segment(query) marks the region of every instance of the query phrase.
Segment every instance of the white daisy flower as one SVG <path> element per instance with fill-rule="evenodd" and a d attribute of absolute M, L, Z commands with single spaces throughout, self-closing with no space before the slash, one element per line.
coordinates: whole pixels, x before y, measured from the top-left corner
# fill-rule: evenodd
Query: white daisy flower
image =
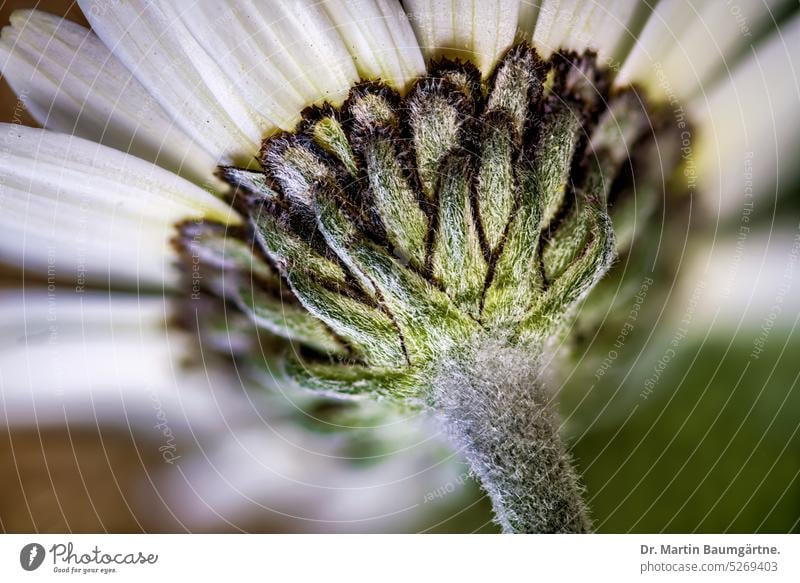
<path fill-rule="evenodd" d="M 308 505 L 309 492 L 289 493 L 257 472 L 265 463 L 301 482 L 331 476 L 321 507 L 346 510 L 316 513 L 317 524 L 359 521 L 359 500 L 373 519 L 414 500 L 393 495 L 396 482 L 415 473 L 427 453 L 389 457 L 372 472 L 348 472 L 345 464 L 302 455 L 301 447 L 335 457 L 335 448 L 284 419 L 274 419 L 296 447 L 261 435 L 246 397 L 215 384 L 205 397 L 186 397 L 184 387 L 200 382 L 178 362 L 183 359 L 221 368 L 232 383 L 268 378 L 273 392 L 292 386 L 333 398 L 379 397 L 436 414 L 492 501 L 498 523 L 507 531 L 589 531 L 592 520 L 559 433 L 554 401 L 544 382 L 551 345 L 564 336 L 580 303 L 611 266 L 616 254 L 638 249 L 656 208 L 696 193 L 713 214 L 731 211 L 742 156 L 755 151 L 761 197 L 791 176 L 800 120 L 794 63 L 800 47 L 800 19 L 786 1 L 695 6 L 681 1 L 619 1 L 335 0 L 286 2 L 128 0 L 124 2 L 79 2 L 92 30 L 39 11 L 16 11 L 0 40 L 1 71 L 43 130 L 5 123 L 0 129 L 0 258 L 45 275 L 49 287 L 41 297 L 14 296 L 2 307 L 10 313 L 27 306 L 9 327 L 20 341 L 0 354 L 5 423 L 76 420 L 87 412 L 80 399 L 88 394 L 95 419 L 134 423 L 125 400 L 138 387 L 164 387 L 180 405 L 187 428 L 202 418 L 210 435 L 221 420 L 232 441 L 213 445 L 220 453 L 185 459 L 180 480 L 196 485 L 213 472 L 227 488 L 191 486 L 208 511 L 175 497 L 176 512 L 193 527 L 204 528 L 217 517 L 237 515 L 236 494 L 291 510 Z M 50 334 L 46 314 L 59 302 L 58 333 L 71 337 L 45 344 L 31 340 L 30 327 Z M 234 433 L 216 399 L 249 410 Z M 359 499 L 359 484 L 382 482 L 389 485 Z M 103 296 L 89 289 L 135 291 L 137 297 Z M 442 476 L 428 471 L 415 485 L 417 493 Z M 109 402 L 98 409 L 92 395 L 104 389 Z"/>

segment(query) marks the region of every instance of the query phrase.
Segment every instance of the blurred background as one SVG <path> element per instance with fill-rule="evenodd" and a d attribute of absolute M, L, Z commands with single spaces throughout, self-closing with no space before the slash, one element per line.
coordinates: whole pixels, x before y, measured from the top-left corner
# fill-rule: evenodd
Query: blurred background
<path fill-rule="evenodd" d="M 666 201 L 650 242 L 624 258 L 576 320 L 573 341 L 552 355 L 560 371 L 552 381 L 561 398 L 565 432 L 582 479 L 598 532 L 800 532 L 800 353 L 798 267 L 800 252 L 800 199 L 796 182 L 782 184 L 746 218 L 742 210 L 747 164 L 742 162 L 742 191 L 730 193 L 733 211 L 718 217 L 693 200 Z M 385 403 L 354 407 L 275 391 L 270 394 L 231 389 L 202 375 L 200 380 L 138 405 L 123 400 L 102 408 L 93 397 L 57 411 L 46 420 L 14 415 L 7 402 L 0 444 L 0 527 L 4 532 L 323 531 L 494 532 L 489 504 L 432 424 L 414 412 L 391 410 Z M 34 295 L 47 284 L 45 278 L 2 264 L 0 286 Z M 170 417 L 183 463 L 168 463 L 169 440 L 159 428 L 161 410 L 171 411 L 171 398 L 179 404 L 180 418 Z M 34 125 L 4 81 L 0 85 L 0 119 Z M 38 7 L 86 24 L 76 5 L 53 0 Z M 35 6 L 35 2 L 2 2 L 0 22 L 7 23 L 12 9 Z M 5 325 L 4 347 L 20 342 Z M 97 405 L 103 414 L 84 415 L 80 412 Z"/>

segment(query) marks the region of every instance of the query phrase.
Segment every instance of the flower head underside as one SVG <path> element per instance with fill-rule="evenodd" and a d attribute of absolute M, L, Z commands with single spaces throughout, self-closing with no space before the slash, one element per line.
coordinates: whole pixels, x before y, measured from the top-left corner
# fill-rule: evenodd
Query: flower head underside
<path fill-rule="evenodd" d="M 205 278 L 213 292 L 236 306 L 263 328 L 298 345 L 285 368 L 301 385 L 328 393 L 368 393 L 424 401 L 440 361 L 487 337 L 537 352 L 565 323 L 577 304 L 610 266 L 615 254 L 615 225 L 626 243 L 629 226 L 652 210 L 652 202 L 616 192 L 617 177 L 638 162 L 632 152 L 665 145 L 670 132 L 657 130 L 657 116 L 634 89 L 610 90 L 609 75 L 599 67 L 593 54 L 568 53 L 543 60 L 524 42 L 509 50 L 486 82 L 472 65 L 443 59 L 403 96 L 376 80 L 355 85 L 342 107 L 323 106 L 306 109 L 296 130 L 266 138 L 259 156 L 262 171 L 223 166 L 219 173 L 231 186 L 231 202 L 247 219 L 247 227 L 236 232 L 210 222 L 184 223 L 179 242 L 187 253 L 204 258 Z"/>

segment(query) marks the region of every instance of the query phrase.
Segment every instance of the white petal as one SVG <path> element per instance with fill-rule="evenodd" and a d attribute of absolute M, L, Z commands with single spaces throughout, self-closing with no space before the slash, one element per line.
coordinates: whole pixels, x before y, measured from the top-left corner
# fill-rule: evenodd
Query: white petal
<path fill-rule="evenodd" d="M 109 4 L 103 14 L 93 12 L 94 2 L 81 0 L 80 4 L 98 35 L 189 134 L 226 163 L 250 164 L 257 153 L 262 139 L 279 128 L 291 129 L 304 106 L 327 100 L 340 103 L 357 76 L 351 57 L 320 6 L 310 0 L 292 3 L 256 3 L 241 1 L 222 3 L 210 0 L 200 0 L 190 3 L 138 0 Z"/>
<path fill-rule="evenodd" d="M 425 73 L 425 64 L 420 48 L 405 12 L 396 0 L 324 0 L 323 5 L 326 13 L 337 29 L 344 43 L 349 50 L 361 77 L 367 79 L 380 78 L 396 89 L 405 91 L 413 80 Z"/>
<path fill-rule="evenodd" d="M 79 4 L 94 30 L 105 44 L 127 67 L 187 134 L 223 163 L 247 163 L 257 151 L 262 135 L 269 125 L 266 119 L 247 105 L 219 67 L 166 4 L 136 0 L 104 3 L 100 9 L 94 1 L 80 0 Z"/>
<path fill-rule="evenodd" d="M 714 74 L 733 66 L 735 57 L 744 51 L 748 52 L 761 31 L 766 27 L 774 26 L 775 11 L 791 0 L 760 0 L 756 2 L 745 2 L 734 4 L 727 2 L 713 2 L 708 4 L 701 13 L 681 35 L 679 44 L 666 57 L 663 64 L 663 70 L 673 89 L 679 97 L 688 96 L 703 88 Z"/>
<path fill-rule="evenodd" d="M 146 286 L 166 284 L 173 285 L 177 281 L 178 273 L 174 265 L 174 251 L 167 242 L 175 234 L 174 229 L 166 225 L 147 225 L 92 211 L 86 207 L 78 208 L 55 200 L 37 201 L 26 192 L 5 188 L 2 193 L 7 199 L 0 203 L 4 216 L 0 218 L 0 260 L 47 275 L 48 279 L 69 282 L 81 285 L 86 282 L 140 283 Z"/>
<path fill-rule="evenodd" d="M 0 255 L 5 260 L 46 271 L 48 275 L 73 280 L 91 279 L 104 281 L 120 279 L 150 284 L 172 282 L 175 276 L 172 264 L 175 255 L 169 250 L 169 240 L 174 234 L 174 224 L 183 220 L 207 218 L 229 224 L 240 219 L 226 204 L 190 182 L 141 159 L 77 137 L 10 124 L 0 124 L 0 140 L 3 152 L 0 156 Z"/>
<path fill-rule="evenodd" d="M 705 335 L 712 324 L 719 330 L 729 333 L 741 327 L 738 333 L 755 340 L 765 329 L 782 328 L 787 330 L 795 324 L 795 317 L 800 311 L 800 295 L 795 291 L 800 280 L 800 233 L 795 229 L 777 227 L 770 232 L 765 231 L 723 236 L 710 240 L 695 242 L 686 261 L 682 264 L 679 280 L 681 284 L 679 309 L 684 308 L 693 297 L 695 317 L 691 327 L 694 332 Z"/>
<path fill-rule="evenodd" d="M 519 0 L 408 0 L 404 4 L 420 45 L 428 60 L 445 57 L 472 61 L 487 78 L 497 61 L 513 43 L 516 33 L 519 11 Z"/>
<path fill-rule="evenodd" d="M 187 333 L 171 325 L 175 316 L 173 306 L 161 296 L 110 294 L 97 292 L 75 293 L 70 289 L 56 287 L 45 290 L 0 293 L 0 425 L 86 425 L 122 429 L 150 441 L 168 442 L 167 430 L 177 442 L 180 454 L 189 454 L 201 436 L 214 437 L 236 425 L 244 416 L 253 421 L 252 402 L 242 398 L 239 385 L 205 360 L 203 365 L 186 363 L 197 362 L 197 344 Z"/>
<path fill-rule="evenodd" d="M 521 40 L 532 42 L 537 20 L 541 5 L 542 0 L 521 0 L 518 15 L 518 34 Z"/>
<path fill-rule="evenodd" d="M 3 340 L 0 350 L 0 425 L 66 423 L 93 423 L 98 419 L 106 424 L 125 425 L 127 412 L 133 416 L 147 412 L 147 392 L 170 386 L 175 375 L 175 362 L 187 355 L 188 345 L 185 338 L 168 336 L 165 322 L 168 317 L 164 300 L 155 297 L 113 296 L 99 293 L 75 294 L 68 289 L 52 288 L 33 292 L 6 292 L 0 296 L 0 328 Z"/>
<path fill-rule="evenodd" d="M 715 74 L 732 65 L 731 60 L 747 50 L 762 31 L 772 26 L 775 13 L 787 5 L 790 0 L 762 0 L 738 3 L 722 2 L 709 2 L 695 6 L 682 0 L 664 0 L 658 3 L 618 76 L 619 84 L 641 83 L 657 96 L 668 92 L 680 99 L 688 97 L 703 87 Z"/>
<path fill-rule="evenodd" d="M 581 0 L 543 0 L 538 16 L 533 36 L 533 42 L 539 53 L 545 58 L 562 48 L 571 31 L 573 26 L 583 13 Z"/>
<path fill-rule="evenodd" d="M 592 0 L 582 0 L 577 3 L 568 2 L 545 1 L 541 12 L 554 12 L 555 16 L 545 38 L 544 24 L 535 39 L 546 55 L 552 50 L 569 49 L 580 52 L 589 49 L 596 51 L 600 62 L 618 71 L 622 61 L 650 13 L 650 5 L 636 0 L 610 0 L 603 2 Z"/>
<path fill-rule="evenodd" d="M 299 114 L 306 106 L 326 101 L 339 105 L 358 76 L 351 56 L 319 2 L 305 1 L 291 4 L 254 2 L 241 0 L 223 3 L 213 0 L 197 0 L 191 4 L 180 5 L 180 13 L 176 14 L 241 95 L 249 107 L 263 115 L 270 123 L 269 132 L 275 128 L 292 129 L 299 119 Z"/>
<path fill-rule="evenodd" d="M 729 77 L 719 82 L 705 94 L 698 96 L 690 105 L 699 127 L 696 148 L 697 165 L 704 203 L 714 212 L 728 213 L 741 212 L 745 204 L 752 203 L 765 212 L 771 212 L 774 198 L 789 189 L 779 188 L 798 175 L 797 153 L 800 149 L 800 84 L 800 15 L 796 15 L 753 51 L 752 56 L 735 68 Z"/>
<path fill-rule="evenodd" d="M 216 167 L 214 159 L 194 143 L 169 120 L 168 116 L 130 73 L 88 29 L 66 20 L 38 11 L 17 11 L 11 15 L 11 26 L 4 28 L 0 48 L 0 58 L 3 74 L 38 122 L 46 128 L 92 140 L 156 163 L 200 183 L 221 187 L 221 182 L 212 175 Z"/>
<path fill-rule="evenodd" d="M 691 5 L 682 0 L 662 0 L 657 3 L 624 64 L 617 78 L 619 84 L 643 83 L 655 76 L 654 70 L 654 64 L 661 63 L 667 54 L 675 47 L 684 31 L 689 27 L 693 19 L 697 18 L 697 14 Z"/>

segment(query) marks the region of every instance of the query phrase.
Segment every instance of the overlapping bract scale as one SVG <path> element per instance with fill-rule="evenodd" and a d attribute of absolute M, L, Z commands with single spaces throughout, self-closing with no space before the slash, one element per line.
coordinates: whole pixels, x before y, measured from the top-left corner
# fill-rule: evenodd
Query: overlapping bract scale
<path fill-rule="evenodd" d="M 328 105 L 307 109 L 297 130 L 276 135 L 263 142 L 260 161 L 264 172 L 228 167 L 221 173 L 234 187 L 235 202 L 249 215 L 251 243 L 280 277 L 277 285 L 267 277 L 252 278 L 229 294 L 258 326 L 313 350 L 289 360 L 287 372 L 320 391 L 352 394 L 367 391 L 390 396 L 423 396 L 436 362 L 483 335 L 526 346 L 546 341 L 566 322 L 565 316 L 607 269 L 614 257 L 614 235 L 606 204 L 616 176 L 629 160 L 631 147 L 647 130 L 647 107 L 631 92 L 610 93 L 608 78 L 591 55 L 563 54 L 544 62 L 527 43 L 511 48 L 487 81 L 474 66 L 445 60 L 436 64 L 402 96 L 386 85 L 372 82 L 355 86 L 340 109 Z"/>

